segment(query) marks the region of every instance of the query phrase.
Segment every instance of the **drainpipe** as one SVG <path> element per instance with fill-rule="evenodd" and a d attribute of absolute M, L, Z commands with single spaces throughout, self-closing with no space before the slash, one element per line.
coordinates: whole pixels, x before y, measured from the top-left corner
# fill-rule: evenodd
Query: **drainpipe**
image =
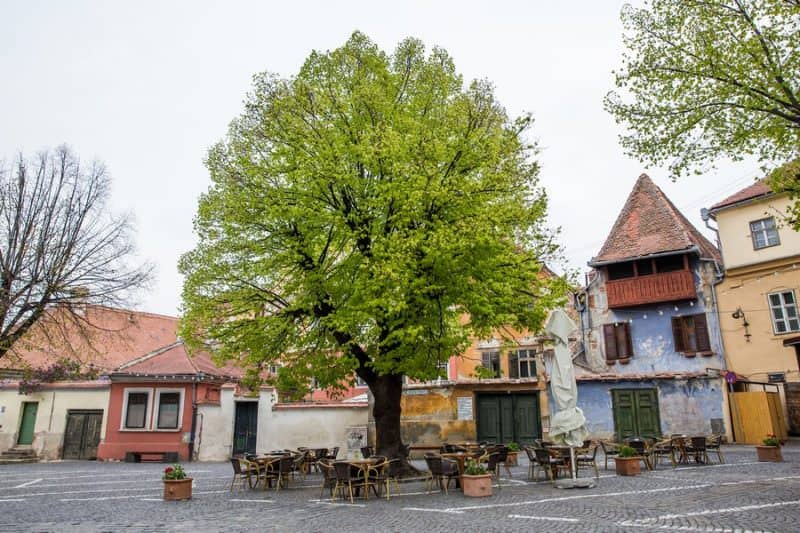
<path fill-rule="evenodd" d="M 194 451 L 194 443 L 196 430 L 198 406 L 197 403 L 197 382 L 195 377 L 192 384 L 192 420 L 190 437 L 188 445 L 188 460 L 190 463 L 193 459 Z"/>

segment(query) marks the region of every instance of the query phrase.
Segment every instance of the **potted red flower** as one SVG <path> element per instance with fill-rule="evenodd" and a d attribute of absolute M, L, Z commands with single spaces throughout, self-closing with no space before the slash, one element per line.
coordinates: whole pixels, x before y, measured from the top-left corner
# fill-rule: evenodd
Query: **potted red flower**
<path fill-rule="evenodd" d="M 192 498 L 192 488 L 193 478 L 187 477 L 183 468 L 179 463 L 165 468 L 162 478 L 164 486 L 163 500 L 187 500 Z"/>

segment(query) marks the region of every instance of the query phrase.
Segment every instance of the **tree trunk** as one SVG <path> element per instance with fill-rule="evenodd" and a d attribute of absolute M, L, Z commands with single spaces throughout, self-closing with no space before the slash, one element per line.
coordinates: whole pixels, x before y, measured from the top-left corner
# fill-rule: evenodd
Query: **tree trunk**
<path fill-rule="evenodd" d="M 401 435 L 401 401 L 403 381 L 403 375 L 382 375 L 375 378 L 374 383 L 370 384 L 370 389 L 374 397 L 373 417 L 375 421 L 376 439 L 376 454 L 385 456 L 390 459 L 401 459 L 403 475 L 413 475 L 419 472 L 408 463 Z"/>

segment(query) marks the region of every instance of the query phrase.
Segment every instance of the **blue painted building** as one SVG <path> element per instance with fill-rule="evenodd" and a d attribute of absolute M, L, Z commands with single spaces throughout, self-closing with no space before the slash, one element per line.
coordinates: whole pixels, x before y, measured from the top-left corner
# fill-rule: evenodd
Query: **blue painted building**
<path fill-rule="evenodd" d="M 637 181 L 601 250 L 589 263 L 592 268 L 582 292 L 576 297 L 580 318 L 580 334 L 583 350 L 575 359 L 579 391 L 579 405 L 584 411 L 592 437 L 620 439 L 631 436 L 660 436 L 674 433 L 689 434 L 728 433 L 726 387 L 720 373 L 725 367 L 714 290 L 720 279 L 719 252 L 678 210 L 648 176 L 642 175 Z"/>

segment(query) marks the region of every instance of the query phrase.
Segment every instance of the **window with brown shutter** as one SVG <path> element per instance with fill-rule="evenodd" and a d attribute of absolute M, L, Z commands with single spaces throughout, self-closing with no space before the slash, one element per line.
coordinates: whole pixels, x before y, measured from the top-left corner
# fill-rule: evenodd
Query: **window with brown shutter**
<path fill-rule="evenodd" d="M 672 326 L 675 351 L 683 353 L 711 352 L 711 348 L 706 316 L 702 313 L 693 315 L 674 317 L 672 319 Z"/>
<path fill-rule="evenodd" d="M 620 359 L 626 359 L 633 356 L 632 343 L 632 339 L 630 331 L 630 325 L 627 321 L 622 323 L 606 324 L 603 327 L 607 361 L 614 361 Z"/>

